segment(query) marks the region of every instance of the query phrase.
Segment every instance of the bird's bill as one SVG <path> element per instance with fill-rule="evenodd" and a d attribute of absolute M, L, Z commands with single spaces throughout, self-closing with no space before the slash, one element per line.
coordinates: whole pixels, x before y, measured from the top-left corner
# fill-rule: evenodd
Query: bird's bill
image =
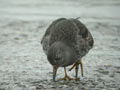
<path fill-rule="evenodd" d="M 57 66 L 53 66 L 53 81 L 55 81 L 57 71 L 58 67 Z"/>

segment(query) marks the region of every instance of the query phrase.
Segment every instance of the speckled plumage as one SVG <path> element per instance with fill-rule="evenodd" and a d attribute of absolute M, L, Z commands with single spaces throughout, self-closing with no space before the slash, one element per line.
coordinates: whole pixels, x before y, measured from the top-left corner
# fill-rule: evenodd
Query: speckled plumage
<path fill-rule="evenodd" d="M 55 20 L 48 28 L 41 41 L 41 43 L 43 47 L 43 49 L 46 53 L 47 54 L 49 48 L 54 42 L 58 41 L 62 41 L 72 48 L 77 52 L 77 56 L 75 57 L 80 58 L 87 54 L 90 49 L 92 48 L 94 43 L 93 38 L 91 34 L 88 30 L 85 25 L 80 22 L 80 21 L 76 19 L 71 19 L 61 18 L 56 20 Z"/>
<path fill-rule="evenodd" d="M 60 66 L 58 67 L 63 67 L 74 64 L 75 63 L 81 58 L 87 54 L 89 50 L 93 47 L 94 42 L 93 38 L 91 34 L 88 30 L 85 25 L 81 23 L 78 19 L 71 19 L 62 18 L 55 20 L 48 28 L 45 33 L 41 41 L 42 46 L 48 58 L 48 61 L 53 65 Z M 55 60 L 57 56 L 58 59 L 59 57 L 59 60 Z M 61 57 L 65 57 L 64 59 Z M 64 56 L 67 55 L 69 56 Z M 60 56 L 59 54 L 60 52 Z"/>

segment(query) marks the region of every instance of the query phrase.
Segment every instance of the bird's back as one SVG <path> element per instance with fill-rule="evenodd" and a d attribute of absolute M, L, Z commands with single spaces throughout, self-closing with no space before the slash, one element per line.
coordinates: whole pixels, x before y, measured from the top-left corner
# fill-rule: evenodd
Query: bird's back
<path fill-rule="evenodd" d="M 41 42 L 43 45 L 44 52 L 45 50 L 47 53 L 48 48 L 55 42 L 57 41 L 61 41 L 68 45 L 68 46 L 72 48 L 78 53 L 78 57 L 81 57 L 85 55 L 89 50 L 90 49 L 93 47 L 93 43 L 94 43 L 92 36 L 84 24 L 82 24 L 79 20 L 75 19 L 69 19 L 62 18 L 58 19 L 51 24 L 48 28 Z"/>
<path fill-rule="evenodd" d="M 74 44 L 76 44 L 77 37 L 76 34 L 77 36 L 77 31 L 75 27 L 72 22 L 68 19 L 61 21 L 55 25 L 54 30 L 51 34 L 50 41 L 49 45 L 50 44 L 51 46 L 54 42 L 58 41 L 61 41 L 70 46 Z"/>

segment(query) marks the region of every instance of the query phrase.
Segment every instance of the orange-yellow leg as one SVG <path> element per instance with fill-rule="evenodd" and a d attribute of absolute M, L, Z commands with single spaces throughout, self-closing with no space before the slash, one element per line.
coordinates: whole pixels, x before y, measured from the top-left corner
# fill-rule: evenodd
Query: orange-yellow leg
<path fill-rule="evenodd" d="M 77 63 L 73 64 L 73 66 L 68 70 L 70 71 L 77 65 L 79 64 Z"/>
<path fill-rule="evenodd" d="M 78 68 L 79 63 L 80 64 L 81 70 L 81 74 L 83 77 L 83 65 L 81 60 L 79 61 L 72 66 L 69 70 L 70 72 L 76 65 L 76 68 Z M 76 69 L 76 74 L 77 74 L 78 70 L 79 69 Z M 76 75 L 76 76 L 77 76 L 77 75 Z"/>
<path fill-rule="evenodd" d="M 64 69 L 65 74 L 64 78 L 59 79 L 61 80 L 75 80 L 72 78 L 70 78 L 67 74 L 65 66 Z"/>
<path fill-rule="evenodd" d="M 55 81 L 57 70 L 59 68 L 53 65 L 53 81 Z"/>
<path fill-rule="evenodd" d="M 80 62 L 81 72 L 82 78 L 84 76 L 83 73 L 83 65 L 81 59 Z"/>

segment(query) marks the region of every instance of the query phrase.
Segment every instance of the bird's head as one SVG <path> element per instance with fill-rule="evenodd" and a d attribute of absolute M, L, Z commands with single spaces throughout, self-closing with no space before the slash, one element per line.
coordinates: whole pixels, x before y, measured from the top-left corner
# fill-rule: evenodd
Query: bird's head
<path fill-rule="evenodd" d="M 47 55 L 48 60 L 53 66 L 53 81 L 55 81 L 56 74 L 58 66 L 59 67 L 65 67 L 74 63 L 75 61 L 74 62 L 74 57 L 75 55 L 74 50 L 73 50 L 68 46 L 64 43 L 62 42 L 56 42 L 52 44 L 49 49 Z"/>
<path fill-rule="evenodd" d="M 74 55 L 74 51 L 64 43 L 62 42 L 56 42 L 52 44 L 48 51 L 47 57 L 49 62 L 53 65 L 60 67 L 64 67 L 74 63 L 74 59 L 73 61 Z"/>

